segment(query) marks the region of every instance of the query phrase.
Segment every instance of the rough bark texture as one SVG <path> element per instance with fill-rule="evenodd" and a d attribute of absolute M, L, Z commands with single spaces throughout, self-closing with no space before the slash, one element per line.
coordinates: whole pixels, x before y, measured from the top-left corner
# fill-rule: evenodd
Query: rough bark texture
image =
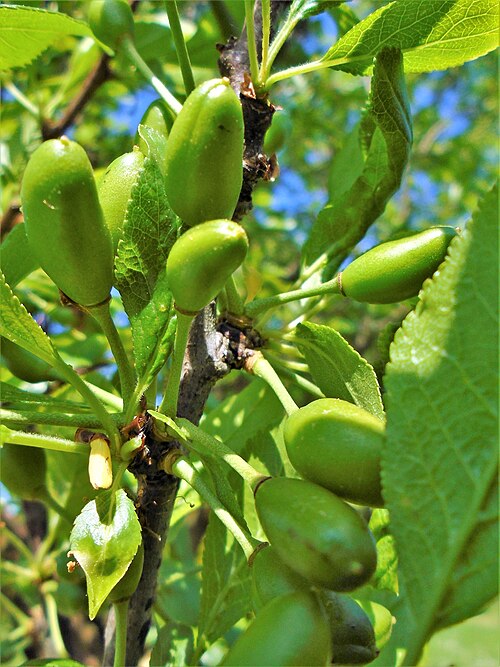
<path fill-rule="evenodd" d="M 158 463 L 165 452 L 176 443 L 158 442 L 145 432 L 145 455 L 132 469 L 138 478 L 139 490 L 136 505 L 143 532 L 145 555 L 143 574 L 137 590 L 130 602 L 128 628 L 127 665 L 136 665 L 143 653 L 145 639 L 150 625 L 159 569 L 179 481 L 158 469 Z M 205 403 L 214 384 L 233 368 L 240 368 L 245 355 L 260 344 L 258 335 L 242 323 L 216 322 L 214 303 L 199 314 L 192 326 L 184 364 L 178 404 L 178 414 L 197 424 L 201 417 Z M 257 99 L 250 84 L 245 30 L 239 39 L 231 38 L 225 46 L 218 46 L 221 53 L 219 68 L 222 75 L 230 78 L 232 86 L 240 96 L 245 123 L 244 178 L 239 202 L 233 218 L 239 220 L 252 208 L 252 191 L 259 178 L 270 178 L 274 162 L 262 153 L 264 136 L 271 123 L 274 107 L 266 98 Z M 271 3 L 273 24 L 290 2 L 276 0 Z M 256 3 L 255 17 L 257 39 L 261 33 L 260 3 Z M 112 641 L 107 643 L 104 665 L 112 662 Z"/>
<path fill-rule="evenodd" d="M 219 67 L 222 76 L 228 77 L 235 92 L 240 95 L 245 123 L 245 145 L 243 157 L 243 185 L 233 219 L 240 222 L 252 207 L 252 191 L 260 179 L 271 180 L 275 176 L 277 169 L 274 158 L 263 154 L 264 137 L 271 124 L 275 108 L 267 96 L 257 97 L 250 81 L 246 31 L 244 30 L 240 38 L 230 38 L 226 44 L 217 46 L 220 52 Z M 271 35 L 280 17 L 290 4 L 290 0 L 271 0 Z M 254 21 L 258 54 L 260 50 L 262 27 L 260 2 L 255 2 Z"/>

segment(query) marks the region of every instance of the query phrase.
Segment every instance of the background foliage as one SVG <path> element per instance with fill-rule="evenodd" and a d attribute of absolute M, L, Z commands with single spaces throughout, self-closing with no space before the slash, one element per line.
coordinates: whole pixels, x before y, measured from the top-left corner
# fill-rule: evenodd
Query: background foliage
<path fill-rule="evenodd" d="M 377 413 L 382 408 L 373 372 L 360 355 L 373 365 L 389 409 L 389 444 L 385 472 L 389 509 L 406 504 L 407 513 L 394 514 L 393 534 L 419 563 L 401 561 L 401 584 L 412 600 L 401 612 L 401 628 L 414 630 L 414 615 L 426 618 L 427 626 L 442 627 L 482 610 L 479 582 L 495 576 L 495 562 L 483 562 L 484 570 L 471 572 L 457 564 L 464 552 L 481 554 L 496 547 L 490 530 L 483 535 L 473 512 L 465 524 L 462 516 L 473 503 L 487 524 L 494 504 L 488 449 L 479 460 L 470 433 L 494 429 L 489 402 L 496 397 L 494 386 L 471 414 L 462 410 L 465 389 L 476 397 L 474 378 L 494 371 L 497 362 L 481 352 L 494 349 L 497 340 L 485 341 L 481 332 L 491 330 L 487 303 L 496 301 L 494 228 L 496 196 L 491 194 L 434 286 L 426 288 L 425 301 L 405 321 L 396 338 L 386 379 L 383 375 L 393 334 L 415 303 L 373 307 L 341 299 L 313 301 L 305 313 L 303 305 L 291 304 L 260 320 L 266 327 L 268 357 L 286 380 L 291 370 L 301 370 L 325 395 L 346 396 Z M 285 126 L 285 141 L 276 151 L 282 172 L 274 182 L 260 182 L 254 194 L 254 209 L 245 220 L 252 251 L 237 281 L 250 298 L 290 290 L 301 268 L 318 256 L 310 235 L 325 204 L 343 207 L 342 195 L 356 178 L 362 165 L 356 138 L 367 104 L 376 116 L 378 91 L 371 83 L 370 57 L 354 73 L 327 68 L 275 84 L 270 99 L 281 108 L 275 118 Z M 439 223 L 463 227 L 497 176 L 497 61 L 493 54 L 441 71 L 406 73 L 406 94 L 412 116 L 412 148 L 397 191 L 383 213 L 358 244 L 338 258 L 339 262 L 391 237 Z M 215 642 L 203 658 L 206 664 L 216 664 L 245 622 L 250 592 L 244 557 L 220 523 L 207 515 L 196 492 L 183 483 L 177 500 L 161 573 L 151 646 L 158 635 L 151 664 L 184 664 L 189 655 L 202 656 L 206 644 Z M 7 528 L 33 549 L 48 543 L 34 555 L 20 544 L 4 540 L 3 585 L 5 593 L 4 664 L 10 665 L 61 646 L 54 621 L 56 610 L 69 654 L 88 665 L 99 664 L 106 607 L 90 623 L 82 573 L 69 577 L 65 570 L 68 526 L 34 502 L 19 502 L 4 493 L 3 506 Z M 6 44 L 11 67 L 3 79 L 0 135 L 2 163 L 2 234 L 7 244 L 19 219 L 19 186 L 28 159 L 50 124 L 58 124 L 102 52 L 85 26 L 70 19 L 85 19 L 89 2 L 16 2 L 66 14 L 66 28 L 57 23 L 57 41 L 48 16 L 46 48 L 30 50 L 28 32 L 16 21 L 23 38 Z M 266 473 L 294 475 L 283 452 L 278 400 L 262 382 L 234 373 L 219 383 L 211 394 L 202 425 Z M 109 74 L 66 133 L 84 146 L 98 176 L 113 159 L 132 148 L 138 122 L 155 93 L 121 54 L 109 61 Z M 3 269 L 20 300 L 42 321 L 65 361 L 87 371 L 86 379 L 115 394 L 115 370 L 103 335 L 92 321 L 59 305 L 57 289 L 40 270 L 34 272 L 28 256 Z M 241 31 L 245 12 L 241 1 L 179 3 L 196 83 L 218 76 L 216 44 Z M 278 70 L 322 57 L 337 58 L 344 52 L 336 42 L 356 20 L 388 4 L 361 0 L 331 8 L 300 23 L 275 62 Z M 144 0 L 135 7 L 137 49 L 179 100 L 185 95 L 170 31 L 160 3 Z M 84 458 L 49 452 L 49 489 L 66 508 L 96 494 L 89 485 Z M 414 479 L 407 489 L 399 471 L 417 461 L 430 463 L 436 432 L 448 443 L 446 468 L 437 469 L 437 493 L 418 508 L 418 532 L 406 530 L 415 523 Z M 112 307 L 128 347 L 154 322 L 162 332 L 169 312 L 132 300 L 124 304 L 132 325 L 130 331 L 116 295 Z M 441 609 L 434 591 L 411 580 L 426 577 L 431 569 L 437 585 L 449 577 L 468 581 L 467 606 L 450 597 Z M 56 398 L 62 411 L 81 410 L 75 391 L 63 384 L 47 395 L 41 383 L 37 404 L 31 396 L 29 408 L 44 413 Z M 377 573 L 383 584 L 365 593 L 393 608 L 395 583 L 388 565 Z M 238 495 L 235 514 L 245 509 L 251 529 L 258 532 L 249 491 L 233 479 Z M 28 387 L 2 367 L 3 400 Z M 291 382 L 288 389 L 300 405 L 319 394 Z M 74 427 L 44 426 L 44 432 L 73 439 Z M 446 648 L 435 649 L 432 642 L 426 659 L 434 666 L 446 656 Z M 444 304 L 453 292 L 457 318 L 452 329 Z M 36 332 L 32 342 L 52 360 L 51 345 Z M 423 420 L 434 433 L 427 450 L 418 428 Z M 385 565 L 395 555 L 392 543 L 379 544 Z M 457 517 L 435 516 L 440 504 L 452 505 Z M 494 638 L 483 666 L 496 665 Z M 161 278 L 153 272 L 146 282 L 160 291 Z M 153 172 L 144 178 L 144 189 L 161 180 Z M 150 247 L 139 250 L 147 259 L 159 245 L 154 239 Z M 488 640 L 483 617 L 472 620 Z M 467 624 L 453 630 L 467 643 Z M 133 236 L 126 239 L 131 258 L 137 250 Z M 408 359 L 422 358 L 419 377 Z M 430 525 L 436 533 L 432 544 L 423 539 Z M 457 484 L 461 489 L 463 508 L 455 502 Z M 345 385 L 345 375 L 358 377 L 358 384 Z M 175 656 L 164 653 L 174 637 Z M 449 653 L 456 665 L 458 653 L 455 643 Z M 166 254 L 171 240 L 163 240 L 162 252 Z M 146 374 L 148 358 L 138 361 Z M 408 2 L 409 11 L 425 3 Z M 21 320 L 17 310 L 9 327 Z M 130 281 L 125 267 L 120 279 Z M 196 642 L 191 626 L 200 629 Z M 426 378 L 431 389 L 421 389 Z"/>

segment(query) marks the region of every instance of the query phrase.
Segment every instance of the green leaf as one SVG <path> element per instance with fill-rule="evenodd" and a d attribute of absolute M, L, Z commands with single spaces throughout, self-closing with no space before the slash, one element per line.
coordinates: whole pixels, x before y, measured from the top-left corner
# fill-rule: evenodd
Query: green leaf
<path fill-rule="evenodd" d="M 294 336 L 295 342 L 305 358 L 314 381 L 326 397 L 339 398 L 358 405 L 384 421 L 385 416 L 377 377 L 371 365 L 335 330 L 327 326 L 305 322 L 297 326 Z"/>
<path fill-rule="evenodd" d="M 206 432 L 220 439 L 235 452 L 241 455 L 245 455 L 247 445 L 263 432 L 268 432 L 283 419 L 284 414 L 282 406 L 274 393 L 265 382 L 257 378 L 253 378 L 251 382 L 243 391 L 230 395 L 214 409 L 204 416 L 201 423 L 201 428 Z M 232 473 L 226 463 L 216 460 L 210 461 L 209 469 L 212 474 L 213 483 L 221 500 L 227 508 L 243 526 L 247 525 L 241 510 L 245 501 L 244 485 L 241 479 L 236 473 Z M 228 497 L 224 485 L 217 482 L 220 476 L 228 477 L 234 492 L 232 498 Z M 259 461 L 255 461 L 256 468 L 266 475 L 265 466 L 259 465 Z"/>
<path fill-rule="evenodd" d="M 390 519 L 389 512 L 385 509 L 378 508 L 373 510 L 369 525 L 377 544 L 377 566 L 376 571 L 370 581 L 369 587 L 381 590 L 390 591 L 396 594 L 399 589 L 397 573 L 398 561 L 394 537 L 390 532 Z M 379 597 L 378 601 L 384 603 Z"/>
<path fill-rule="evenodd" d="M 19 223 L 9 233 L 1 245 L 0 252 L 0 264 L 1 270 L 4 274 L 6 282 L 13 288 L 24 278 L 40 266 L 32 254 L 27 237 L 24 223 Z"/>
<path fill-rule="evenodd" d="M 81 663 L 76 661 L 68 658 L 48 658 L 42 659 L 38 658 L 21 663 L 20 667 L 29 667 L 27 666 L 36 667 L 86 667 Z"/>
<path fill-rule="evenodd" d="M 155 605 L 161 618 L 168 618 L 185 626 L 197 626 L 200 607 L 200 594 L 201 580 L 198 570 L 198 564 L 192 558 L 192 552 L 184 555 L 184 559 L 178 552 L 174 543 L 175 537 L 169 534 L 169 539 L 171 552 L 175 553 L 176 557 L 165 558 L 160 567 L 157 594 Z M 183 522 L 186 527 L 187 522 Z"/>
<path fill-rule="evenodd" d="M 322 58 L 325 63 L 358 74 L 367 74 L 371 67 L 373 58 L 384 48 L 393 47 L 403 51 L 406 72 L 422 72 L 445 69 L 458 66 L 467 61 L 475 59 L 495 49 L 498 45 L 499 10 L 497 0 L 405 0 L 390 3 L 374 12 L 355 26 L 330 48 Z"/>
<path fill-rule="evenodd" d="M 289 13 L 287 20 L 296 23 L 299 21 L 320 13 L 337 5 L 343 4 L 342 3 L 347 0 L 293 0 L 290 6 Z"/>
<path fill-rule="evenodd" d="M 106 598 L 112 589 L 124 575 L 136 553 L 141 541 L 141 529 L 133 504 L 122 489 L 115 492 L 107 491 L 102 493 L 94 500 L 88 503 L 76 519 L 70 537 L 70 549 L 86 575 L 89 604 L 89 619 L 94 619 Z"/>
<path fill-rule="evenodd" d="M 332 186 L 333 196 L 329 204 L 320 213 L 312 228 L 310 236 L 304 248 L 303 262 L 306 267 L 323 255 L 326 262 L 330 260 L 330 267 L 325 277 L 329 277 L 348 253 L 364 236 L 368 228 L 383 212 L 387 202 L 399 187 L 409 157 L 412 140 L 411 117 L 404 79 L 401 53 L 390 48 L 381 52 L 376 61 L 368 107 L 360 129 L 360 138 L 366 152 L 364 164 L 359 174 L 352 170 L 337 193 Z M 353 183 L 347 191 L 343 189 L 349 182 Z M 360 164 L 359 157 L 355 161 Z"/>
<path fill-rule="evenodd" d="M 333 7 L 329 10 L 336 22 L 340 38 L 355 26 L 359 22 L 359 18 L 349 6 L 345 5 L 337 7 Z"/>
<path fill-rule="evenodd" d="M 250 570 L 240 546 L 215 515 L 211 514 L 205 536 L 203 558 L 201 607 L 199 626 L 199 643 L 204 641 L 211 643 L 223 635 L 245 614 L 251 606 L 250 593 Z"/>
<path fill-rule="evenodd" d="M 13 6 L 9 7 L 3 6 L 0 10 L 0 70 L 8 69 L 25 66 L 42 53 L 45 49 L 61 40 L 65 35 L 88 36 L 93 35 L 88 25 L 61 13 L 39 9 Z"/>
<path fill-rule="evenodd" d="M 153 156 L 163 175 L 166 175 L 166 155 L 167 137 L 163 134 L 154 129 L 141 124 L 138 126 L 138 132 L 140 136 L 147 144 L 149 152 L 149 155 Z"/>
<path fill-rule="evenodd" d="M 10 287 L 5 280 L 4 274 L 0 271 L 0 335 L 17 344 L 50 364 L 60 360 L 49 338 L 31 316 L 13 293 Z"/>
<path fill-rule="evenodd" d="M 170 621 L 160 629 L 150 659 L 150 667 L 183 667 L 190 664 L 194 647 L 194 637 L 192 628 L 188 626 Z"/>
<path fill-rule="evenodd" d="M 338 199 L 352 187 L 363 170 L 364 162 L 364 157 L 359 138 L 359 124 L 349 134 L 343 147 L 335 154 L 330 167 L 328 186 L 328 191 L 330 200 Z"/>
<path fill-rule="evenodd" d="M 156 349 L 155 355 L 152 355 L 148 360 L 143 369 L 142 375 L 138 382 L 138 386 L 140 386 L 143 394 L 151 384 L 153 380 L 165 364 L 169 357 L 173 349 L 175 338 L 177 320 L 177 316 L 173 314 L 166 327 L 163 331 L 162 336 Z"/>
<path fill-rule="evenodd" d="M 247 442 L 263 430 L 269 430 L 281 421 L 284 415 L 281 404 L 274 393 L 265 382 L 255 377 L 244 390 L 230 395 L 214 409 L 204 416 L 200 425 L 204 431 L 220 439 L 235 452 L 241 454 Z"/>
<path fill-rule="evenodd" d="M 149 366 L 156 358 L 163 343 L 163 338 L 172 314 L 172 298 L 168 287 L 165 267 L 169 251 L 178 236 L 179 220 L 171 210 L 167 201 L 161 172 L 154 159 L 146 158 L 137 183 L 133 186 L 124 224 L 123 237 L 119 244 L 117 256 L 115 260 L 115 283 L 122 297 L 124 307 L 131 322 L 137 373 L 139 377 L 149 372 Z"/>
<path fill-rule="evenodd" d="M 251 465 L 266 475 L 273 476 L 286 476 L 282 456 L 275 439 L 269 429 L 265 428 L 247 440 L 243 453 L 243 457 Z M 268 541 L 263 531 L 255 509 L 255 503 L 253 491 L 248 484 L 241 484 L 238 489 L 243 498 L 242 503 L 244 510 L 244 517 L 252 535 L 263 541 Z"/>
<path fill-rule="evenodd" d="M 5 382 L 0 382 L 0 388 L 1 404 L 5 407 L 32 409 L 48 407 L 71 413 L 78 412 L 89 412 L 89 407 L 85 404 L 48 395 L 20 389 Z"/>
<path fill-rule="evenodd" d="M 497 251 L 498 191 L 496 187 L 487 196 L 464 233 L 452 242 L 448 259 L 432 280 L 425 283 L 417 309 L 406 318 L 391 348 L 391 361 L 387 368 L 387 442 L 382 454 L 382 478 L 384 495 L 391 514 L 391 527 L 398 546 L 402 609 L 396 628 L 398 646 L 406 648 L 406 664 L 416 664 L 423 646 L 435 630 L 478 613 L 486 603 L 496 595 L 498 584 L 497 556 L 498 544 L 496 487 L 498 470 L 498 395 L 497 314 L 498 296 Z"/>

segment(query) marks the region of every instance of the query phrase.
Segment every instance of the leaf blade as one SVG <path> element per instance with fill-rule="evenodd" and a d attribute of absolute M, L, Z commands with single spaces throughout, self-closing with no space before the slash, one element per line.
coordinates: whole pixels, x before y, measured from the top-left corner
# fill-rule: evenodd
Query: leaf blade
<path fill-rule="evenodd" d="M 70 537 L 70 548 L 86 575 L 89 604 L 89 619 L 94 619 L 108 595 L 125 573 L 133 559 L 141 542 L 141 528 L 132 502 L 122 489 L 113 493 L 103 492 L 97 499 L 87 503 L 76 519 Z"/>
<path fill-rule="evenodd" d="M 0 71 L 25 66 L 38 56 L 47 48 L 58 41 L 62 35 L 93 36 L 88 24 L 58 12 L 50 12 L 42 9 L 21 7 L 5 7 L 0 7 Z"/>
<path fill-rule="evenodd" d="M 406 664 L 415 664 L 423 645 L 434 630 L 477 613 L 485 603 L 495 595 L 498 584 L 496 564 L 484 557 L 485 551 L 497 553 L 498 538 L 494 522 L 483 522 L 482 517 L 493 514 L 495 494 L 491 492 L 497 472 L 497 429 L 498 379 L 497 338 L 496 221 L 498 217 L 497 189 L 490 192 L 463 235 L 453 241 L 449 257 L 434 279 L 425 284 L 417 309 L 407 317 L 391 348 L 391 361 L 387 368 L 388 416 L 387 441 L 382 454 L 382 483 L 399 552 L 401 592 L 401 622 L 396 625 L 395 639 L 406 648 Z"/>
<path fill-rule="evenodd" d="M 132 189 L 124 223 L 123 236 L 119 243 L 117 256 L 115 260 L 115 281 L 131 324 L 137 373 L 140 378 L 148 373 L 162 345 L 173 310 L 172 298 L 168 286 L 165 267 L 169 251 L 178 236 L 179 220 L 171 210 L 166 197 L 161 171 L 154 159 L 146 158 L 143 169 Z"/>
<path fill-rule="evenodd" d="M 298 325 L 294 337 L 296 343 L 305 358 L 315 382 L 327 397 L 339 398 L 353 403 L 367 410 L 384 421 L 385 416 L 377 377 L 371 365 L 335 330 L 327 326 L 306 322 Z"/>
<path fill-rule="evenodd" d="M 201 606 L 199 625 L 199 638 L 212 643 L 230 629 L 247 611 L 250 607 L 250 570 L 240 546 L 215 515 L 211 513 L 205 537 L 205 546 L 203 558 Z"/>
<path fill-rule="evenodd" d="M 486 54 L 498 46 L 498 4 L 493 0 L 412 0 L 393 2 L 379 9 L 355 26 L 322 57 L 323 61 L 331 62 L 333 66 L 358 74 L 366 74 L 370 69 L 372 60 L 382 48 L 393 47 L 404 51 L 405 71 L 422 72 L 444 69 L 457 66 Z M 337 66 L 335 61 L 341 61 Z"/>
<path fill-rule="evenodd" d="M 321 211 L 313 225 L 303 251 L 303 266 L 305 270 L 323 256 L 325 264 L 329 262 L 324 278 L 328 279 L 348 253 L 363 237 L 370 226 L 384 211 L 387 201 L 399 188 L 409 157 L 413 137 L 410 108 L 406 90 L 401 52 L 390 48 L 379 54 L 376 60 L 367 112 L 360 127 L 360 139 L 364 145 L 366 154 L 364 163 L 358 161 L 359 174 L 349 173 L 350 187 L 335 194 L 327 206 Z"/>
<path fill-rule="evenodd" d="M 4 274 L 0 271 L 0 335 L 15 343 L 51 365 L 60 361 L 50 339 L 27 311 L 25 307 L 14 294 L 5 280 Z"/>

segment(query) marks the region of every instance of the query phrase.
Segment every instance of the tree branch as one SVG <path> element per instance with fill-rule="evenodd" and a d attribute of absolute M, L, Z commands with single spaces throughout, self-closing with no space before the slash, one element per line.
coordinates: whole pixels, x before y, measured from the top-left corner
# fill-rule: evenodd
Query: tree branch
<path fill-rule="evenodd" d="M 73 123 L 75 119 L 101 85 L 111 78 L 111 71 L 109 67 L 110 56 L 103 54 L 93 70 L 89 73 L 76 97 L 70 102 L 64 111 L 63 116 L 56 122 L 44 120 L 42 126 L 42 136 L 44 141 L 50 139 L 56 138 L 62 135 L 67 128 Z"/>
<path fill-rule="evenodd" d="M 127 641 L 127 665 L 136 665 L 143 653 L 145 640 L 150 624 L 156 589 L 158 572 L 162 559 L 167 534 L 177 492 L 179 479 L 164 473 L 158 466 L 159 462 L 169 448 L 179 447 L 178 443 L 157 441 L 148 433 L 145 442 L 147 455 L 131 468 L 138 478 L 139 488 L 136 506 L 143 533 L 145 558 L 142 576 L 137 589 L 130 602 Z M 231 369 L 224 360 L 228 340 L 216 330 L 215 304 L 211 304 L 196 317 L 193 323 L 184 361 L 178 404 L 178 415 L 198 424 L 211 389 L 216 381 L 228 373 Z M 104 664 L 110 664 L 112 656 L 112 642 L 106 648 Z"/>
<path fill-rule="evenodd" d="M 266 95 L 261 97 L 256 95 L 250 80 L 246 28 L 239 38 L 230 38 L 225 45 L 218 45 L 220 54 L 219 63 L 219 72 L 230 79 L 232 87 L 239 96 L 242 104 L 245 128 L 245 144 L 243 156 L 243 182 L 238 203 L 233 216 L 233 220 L 240 221 L 252 208 L 252 192 L 259 180 L 269 180 L 274 177 L 276 169 L 276 160 L 263 154 L 264 137 L 271 124 L 275 108 Z M 288 8 L 290 0 L 271 0 L 271 37 L 274 33 L 281 14 Z M 258 52 L 260 52 L 262 37 L 262 25 L 261 2 L 257 0 L 254 9 L 254 21 Z"/>
<path fill-rule="evenodd" d="M 143 573 L 137 589 L 130 602 L 127 643 L 127 665 L 136 665 L 143 653 L 145 639 L 150 626 L 158 575 L 178 487 L 178 480 L 159 469 L 159 462 L 169 448 L 179 447 L 178 443 L 156 441 L 151 434 L 146 433 L 144 456 L 130 467 L 138 479 L 139 489 L 136 504 L 138 516 L 142 527 L 145 553 Z M 215 306 L 212 302 L 194 319 L 184 360 L 178 403 L 178 415 L 198 424 L 213 385 L 233 368 L 241 367 L 241 357 L 245 355 L 247 347 L 253 347 L 256 341 L 243 330 L 240 338 L 228 334 L 232 326 L 217 325 Z M 239 221 L 252 207 L 251 196 L 255 183 L 268 174 L 272 163 L 262 152 L 264 135 L 271 123 L 274 107 L 265 99 L 256 99 L 248 75 L 248 56 L 246 46 L 246 31 L 237 39 L 231 39 L 225 47 L 220 47 L 221 55 L 219 66 L 222 75 L 228 76 L 234 89 L 240 94 L 245 124 L 244 179 L 242 192 L 234 218 Z M 273 25 L 290 1 L 273 0 L 271 12 Z M 260 3 L 255 3 L 256 35 L 260 43 L 262 33 Z M 109 664 L 112 653 L 112 640 L 106 646 L 104 664 Z"/>

